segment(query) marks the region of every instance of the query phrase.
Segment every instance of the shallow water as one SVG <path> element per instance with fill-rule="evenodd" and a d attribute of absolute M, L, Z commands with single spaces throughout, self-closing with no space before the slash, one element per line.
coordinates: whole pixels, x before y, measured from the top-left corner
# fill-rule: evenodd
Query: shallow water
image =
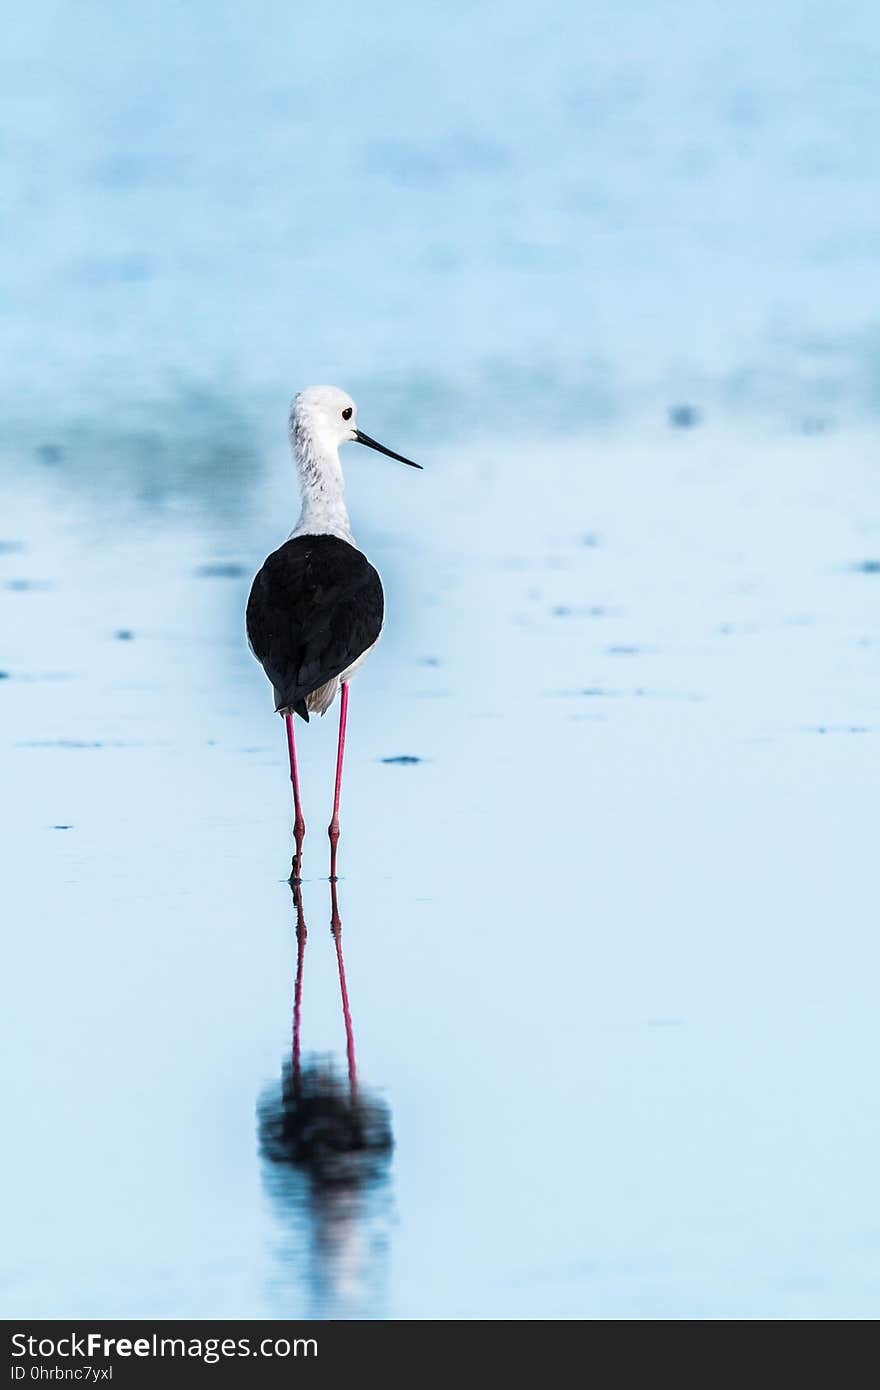
<path fill-rule="evenodd" d="M 319 80 L 306 60 L 325 45 L 326 22 L 293 33 L 274 5 L 259 30 L 212 26 L 206 55 L 202 7 L 164 8 L 150 36 L 133 14 L 75 36 L 63 9 L 33 7 L 11 34 L 19 57 L 9 128 L 17 203 L 42 231 L 21 250 L 6 317 L 12 356 L 0 471 L 0 740 L 4 877 L 7 1137 L 2 1156 L 5 1233 L 0 1303 L 6 1316 L 685 1317 L 865 1317 L 880 1307 L 874 885 L 880 527 L 865 224 L 876 141 L 849 148 L 877 114 L 866 76 L 877 20 L 856 6 L 831 51 L 817 12 L 792 4 L 765 18 L 765 48 L 709 6 L 671 30 L 638 5 L 622 34 L 593 41 L 587 82 L 576 50 L 524 16 L 495 47 L 492 8 L 462 9 L 416 62 L 395 62 L 388 27 L 344 11 L 340 27 L 370 60 Z M 291 813 L 283 731 L 242 631 L 249 578 L 297 516 L 283 439 L 285 395 L 308 376 L 356 388 L 365 429 L 426 464 L 421 476 L 360 450 L 346 462 L 355 532 L 386 582 L 388 630 L 351 692 L 338 903 L 362 1113 L 352 1111 L 327 867 L 336 711 L 299 738 L 306 818 L 300 1094 L 292 1083 L 298 920 L 288 884 Z M 666 178 L 690 148 L 685 202 L 669 201 Z M 326 1152 L 361 1119 L 352 1161 Z M 730 125 L 756 128 L 760 156 L 738 147 Z M 409 101 L 444 59 L 434 103 Z M 321 212 L 329 199 L 345 225 L 327 242 Z M 325 132 L 325 159 L 305 158 L 313 132 Z M 514 110 L 510 54 L 523 69 Z"/>
<path fill-rule="evenodd" d="M 876 1311 L 878 1242 L 874 1077 L 876 939 L 871 881 L 877 693 L 876 578 L 857 567 L 876 553 L 877 516 L 867 511 L 874 447 L 863 437 L 725 440 L 659 433 L 649 440 L 578 440 L 550 465 L 541 517 L 524 508 L 532 451 L 426 453 L 423 478 L 368 460 L 350 469 L 353 514 L 367 521 L 381 493 L 382 530 L 361 535 L 386 577 L 390 614 L 386 638 L 353 687 L 344 799 L 340 908 L 361 1086 L 386 1109 L 395 1147 L 371 1179 L 347 1192 L 341 1233 L 300 1171 L 260 1157 L 256 1109 L 290 1062 L 297 924 L 288 886 L 290 807 L 282 730 L 240 630 L 248 577 L 273 539 L 290 481 L 283 472 L 254 489 L 254 517 L 234 525 L 137 513 L 116 533 L 58 477 L 4 495 L 7 535 L 23 547 L 2 557 L 4 764 L 16 796 L 4 799 L 9 1017 L 18 1047 L 5 1055 L 11 1129 L 3 1160 L 12 1207 L 5 1303 L 9 1313 L 221 1316 L 312 1312 L 404 1316 L 859 1315 Z M 345 1082 L 345 1038 L 330 925 L 326 835 L 335 731 L 330 717 L 300 736 L 307 819 L 302 1050 Z"/>

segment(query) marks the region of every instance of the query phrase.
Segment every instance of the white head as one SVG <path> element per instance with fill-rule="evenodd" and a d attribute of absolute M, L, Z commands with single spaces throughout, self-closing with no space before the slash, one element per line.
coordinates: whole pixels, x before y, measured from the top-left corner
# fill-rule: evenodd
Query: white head
<path fill-rule="evenodd" d="M 310 455 L 326 456 L 335 455 L 343 443 L 353 441 L 363 444 L 388 456 L 415 467 L 422 467 L 386 448 L 357 428 L 357 407 L 351 397 L 339 388 L 328 386 L 313 386 L 301 391 L 292 402 L 289 422 L 291 443 L 294 451 L 301 460 Z"/>
<path fill-rule="evenodd" d="M 301 391 L 293 400 L 290 413 L 291 442 L 295 445 L 301 441 L 322 448 L 337 449 L 343 443 L 355 439 L 357 407 L 351 397 L 338 388 L 330 386 L 314 386 Z"/>

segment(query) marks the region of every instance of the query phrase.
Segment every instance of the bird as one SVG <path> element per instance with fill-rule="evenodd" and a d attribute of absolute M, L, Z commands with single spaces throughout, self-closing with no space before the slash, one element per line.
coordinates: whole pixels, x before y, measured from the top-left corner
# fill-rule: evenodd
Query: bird
<path fill-rule="evenodd" d="M 295 715 L 308 723 L 311 714 L 324 715 L 339 694 L 340 710 L 333 811 L 329 826 L 331 883 L 337 880 L 337 848 L 340 835 L 339 812 L 350 680 L 379 641 L 384 622 L 384 593 L 379 575 L 355 543 L 346 504 L 339 448 L 347 442 L 356 442 L 418 470 L 423 466 L 385 447 L 357 428 L 357 406 L 347 392 L 332 386 L 312 386 L 297 393 L 290 406 L 289 438 L 302 496 L 299 521 L 285 542 L 268 556 L 252 582 L 246 613 L 247 642 L 273 687 L 276 710 L 285 720 L 293 797 L 295 850 L 290 882 L 301 882 L 304 827 L 294 729 Z"/>

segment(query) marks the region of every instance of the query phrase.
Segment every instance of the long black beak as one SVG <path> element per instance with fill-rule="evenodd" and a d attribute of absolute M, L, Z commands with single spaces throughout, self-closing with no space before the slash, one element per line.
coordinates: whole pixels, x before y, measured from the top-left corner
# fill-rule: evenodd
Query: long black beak
<path fill-rule="evenodd" d="M 357 442 L 373 449 L 391 458 L 413 467 L 421 469 L 421 465 L 399 454 L 392 451 L 365 434 L 359 430 L 355 430 L 355 438 Z"/>

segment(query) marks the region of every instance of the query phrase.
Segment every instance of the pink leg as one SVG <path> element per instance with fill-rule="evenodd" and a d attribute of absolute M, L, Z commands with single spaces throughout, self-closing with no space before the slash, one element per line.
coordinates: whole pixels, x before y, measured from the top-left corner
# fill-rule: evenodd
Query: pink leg
<path fill-rule="evenodd" d="M 346 1038 L 346 1043 L 349 1079 L 350 1096 L 353 1103 L 357 1100 L 357 1081 L 354 1037 L 348 995 L 342 949 L 342 925 L 339 914 L 335 879 L 331 881 L 331 891 L 332 907 L 331 930 L 335 945 Z"/>
<path fill-rule="evenodd" d="M 336 867 L 337 846 L 340 834 L 339 819 L 339 810 L 348 702 L 348 682 L 341 684 L 341 698 L 338 747 L 333 816 L 328 831 L 331 847 L 331 864 L 330 875 L 331 881 L 335 881 L 337 876 Z"/>
<path fill-rule="evenodd" d="M 291 882 L 301 881 L 302 861 L 302 847 L 305 834 L 305 825 L 302 813 L 293 721 L 293 715 L 287 712 L 286 721 L 291 781 L 293 789 L 295 813 L 294 834 L 296 849 L 292 867 Z"/>

